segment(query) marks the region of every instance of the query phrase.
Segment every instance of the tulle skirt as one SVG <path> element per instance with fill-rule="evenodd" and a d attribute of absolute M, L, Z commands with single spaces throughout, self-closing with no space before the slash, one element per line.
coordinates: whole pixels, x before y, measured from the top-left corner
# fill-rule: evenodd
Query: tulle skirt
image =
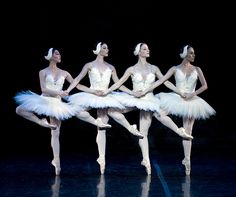
<path fill-rule="evenodd" d="M 114 92 L 114 97 L 123 105 L 126 107 L 135 107 L 141 110 L 148 111 L 156 112 L 159 113 L 160 107 L 160 102 L 158 98 L 153 95 L 153 93 L 149 93 L 144 96 L 140 98 L 138 98 L 123 92 L 116 92 L 115 94 Z"/>
<path fill-rule="evenodd" d="M 175 93 L 160 93 L 155 95 L 156 97 L 160 99 L 160 107 L 166 111 L 167 113 L 178 116 L 183 117 L 198 119 L 206 119 L 215 114 L 216 113 L 214 109 L 204 100 L 198 96 L 194 96 L 193 98 L 189 100 L 185 100 L 179 95 Z"/>
<path fill-rule="evenodd" d="M 53 117 L 58 119 L 61 120 L 67 119 L 75 115 L 79 112 L 82 108 L 75 107 L 67 103 L 62 101 L 60 98 L 45 96 L 36 94 L 36 93 L 29 91 L 23 91 L 18 93 L 17 93 L 14 99 L 18 105 L 19 105 L 24 109 L 38 114 L 39 115 L 44 115 L 49 117 Z"/>
<path fill-rule="evenodd" d="M 76 93 L 72 95 L 67 97 L 68 102 L 72 105 L 75 106 L 79 106 L 85 108 L 97 108 L 95 109 L 104 108 L 112 108 L 125 109 L 125 108 L 119 101 L 114 98 L 114 94 L 116 94 L 113 92 L 105 96 L 98 96 L 94 94 L 83 92 L 79 92 L 81 93 Z"/>

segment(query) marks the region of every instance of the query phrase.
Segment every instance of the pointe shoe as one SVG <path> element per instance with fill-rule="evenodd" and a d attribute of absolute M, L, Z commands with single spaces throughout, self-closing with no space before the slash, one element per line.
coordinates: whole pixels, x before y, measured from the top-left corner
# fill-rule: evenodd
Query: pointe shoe
<path fill-rule="evenodd" d="M 137 125 L 135 124 L 133 125 L 131 125 L 129 130 L 130 132 L 131 133 L 136 136 L 137 136 L 142 139 L 143 138 L 145 137 L 137 130 Z"/>
<path fill-rule="evenodd" d="M 57 127 L 56 125 L 49 124 L 46 118 L 44 118 L 40 120 L 40 124 L 41 126 L 55 130 Z"/>
<path fill-rule="evenodd" d="M 60 175 L 61 170 L 60 166 L 60 162 L 59 159 L 53 159 L 51 163 L 55 168 L 55 173 L 56 175 Z"/>
<path fill-rule="evenodd" d="M 105 171 L 105 159 L 102 159 L 98 158 L 97 161 L 100 166 L 100 171 L 101 175 L 103 175 Z"/>
<path fill-rule="evenodd" d="M 111 125 L 109 124 L 107 124 L 101 121 L 103 120 L 101 118 L 97 118 L 96 121 L 97 126 L 100 128 L 111 128 Z"/>
<path fill-rule="evenodd" d="M 185 167 L 185 174 L 189 176 L 191 171 L 190 159 L 185 158 L 185 159 L 182 160 L 182 163 Z"/>
<path fill-rule="evenodd" d="M 186 133 L 184 128 L 182 127 L 177 130 L 177 134 L 184 138 L 185 139 L 189 139 L 187 140 L 193 139 L 193 135 L 192 137 L 191 135 Z"/>
<path fill-rule="evenodd" d="M 151 167 L 150 163 L 145 161 L 144 159 L 141 163 L 141 165 L 145 166 L 146 170 L 146 173 L 149 175 L 151 175 Z"/>

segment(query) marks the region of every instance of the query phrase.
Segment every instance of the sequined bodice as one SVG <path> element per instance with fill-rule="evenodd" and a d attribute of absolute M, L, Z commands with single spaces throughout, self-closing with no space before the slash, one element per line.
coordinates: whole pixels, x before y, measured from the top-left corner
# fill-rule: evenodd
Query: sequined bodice
<path fill-rule="evenodd" d="M 107 90 L 109 86 L 111 77 L 112 71 L 108 66 L 105 71 L 102 73 L 95 67 L 93 66 L 89 72 L 88 75 L 89 75 L 90 83 L 90 88 L 98 90 Z"/>
<path fill-rule="evenodd" d="M 64 76 L 61 76 L 56 80 L 55 81 L 52 75 L 47 75 L 46 78 L 46 88 L 50 89 L 51 90 L 59 91 L 62 90 L 65 78 Z"/>
<path fill-rule="evenodd" d="M 184 74 L 180 68 L 177 68 L 175 74 L 176 87 L 182 92 L 185 93 L 190 93 L 194 91 L 195 91 L 197 81 L 198 77 L 198 74 L 195 68 L 193 71 L 189 74 L 191 75 L 186 75 L 185 72 Z"/>
<path fill-rule="evenodd" d="M 150 87 L 155 80 L 155 74 L 151 73 L 147 74 L 145 78 L 143 76 L 140 72 L 136 72 L 136 74 L 135 72 L 133 76 L 132 74 L 133 90 L 136 91 L 143 91 Z"/>

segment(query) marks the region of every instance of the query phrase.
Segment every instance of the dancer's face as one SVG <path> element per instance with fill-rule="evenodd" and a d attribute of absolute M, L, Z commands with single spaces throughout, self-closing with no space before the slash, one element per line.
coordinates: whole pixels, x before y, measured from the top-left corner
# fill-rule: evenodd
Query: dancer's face
<path fill-rule="evenodd" d="M 106 56 L 104 57 L 108 56 L 109 49 L 108 48 L 107 44 L 103 43 L 105 44 L 102 44 L 101 49 L 99 53 L 101 54 L 99 55 Z"/>
<path fill-rule="evenodd" d="M 142 44 L 142 45 L 139 52 L 139 56 L 144 57 L 149 57 L 150 55 L 150 51 L 147 45 L 148 44 Z"/>
<path fill-rule="evenodd" d="M 190 62 L 194 62 L 195 58 L 195 53 L 193 48 L 191 47 L 190 47 L 187 52 L 187 54 L 186 59 Z"/>
<path fill-rule="evenodd" d="M 52 56 L 52 60 L 58 63 L 62 62 L 61 61 L 61 56 L 59 51 L 57 50 L 55 50 Z"/>

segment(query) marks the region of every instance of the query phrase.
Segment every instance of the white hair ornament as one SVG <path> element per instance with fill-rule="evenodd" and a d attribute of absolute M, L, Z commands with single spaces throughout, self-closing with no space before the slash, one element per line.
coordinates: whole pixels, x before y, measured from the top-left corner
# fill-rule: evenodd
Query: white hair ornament
<path fill-rule="evenodd" d="M 48 52 L 47 56 L 44 56 L 46 60 L 50 60 L 52 56 L 53 47 L 52 49 L 51 47 L 48 51 Z"/>
<path fill-rule="evenodd" d="M 97 55 L 98 55 L 101 49 L 101 44 L 103 43 L 99 42 L 96 47 L 96 50 L 93 50 L 93 53 Z"/>
<path fill-rule="evenodd" d="M 183 49 L 183 51 L 184 52 L 180 53 L 180 56 L 183 60 L 187 55 L 187 50 L 189 46 L 190 45 L 186 45 Z"/>
<path fill-rule="evenodd" d="M 140 50 L 142 43 L 138 43 L 140 44 L 137 44 L 134 51 L 134 55 L 137 56 Z"/>

